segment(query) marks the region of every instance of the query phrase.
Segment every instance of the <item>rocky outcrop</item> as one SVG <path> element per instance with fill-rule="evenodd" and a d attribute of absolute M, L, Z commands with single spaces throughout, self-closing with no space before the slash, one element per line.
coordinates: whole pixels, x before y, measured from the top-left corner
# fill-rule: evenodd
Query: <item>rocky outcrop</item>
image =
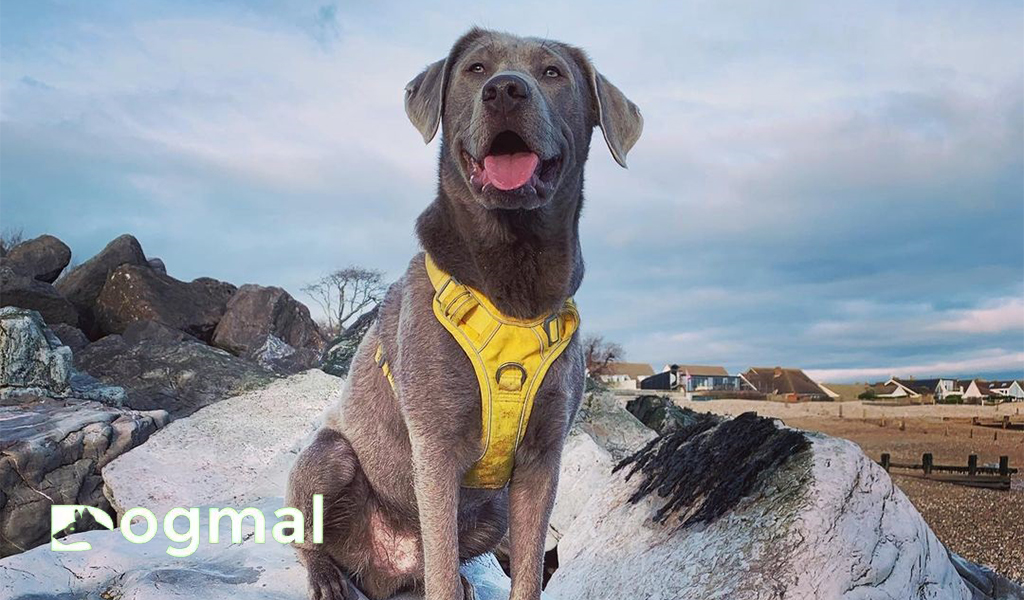
<path fill-rule="evenodd" d="M 87 346 L 91 342 L 79 328 L 63 323 L 57 323 L 55 324 L 49 324 L 50 328 L 60 341 L 64 345 L 69 347 L 73 353 L 79 351 Z"/>
<path fill-rule="evenodd" d="M 376 321 L 380 305 L 361 315 L 338 336 L 329 342 L 323 353 L 320 368 L 330 374 L 342 377 L 347 376 L 352 361 L 359 344 L 369 329 Z"/>
<path fill-rule="evenodd" d="M 71 258 L 71 251 L 69 247 L 56 237 L 49 235 L 43 235 L 34 239 L 23 242 L 11 249 L 3 258 L 3 266 L 10 268 L 17 273 L 45 283 L 53 283 L 69 263 Z"/>
<path fill-rule="evenodd" d="M 50 534 L 50 504 L 75 504 L 92 506 L 108 511 L 110 507 L 102 492 L 101 469 L 115 457 L 140 444 L 166 422 L 167 414 L 162 412 L 144 413 L 120 409 L 95 402 L 71 398 L 58 401 L 42 398 L 22 396 L 18 405 L 0 407 L 0 556 L 8 556 L 47 542 Z"/>
<path fill-rule="evenodd" d="M 287 344 L 275 336 L 271 334 L 264 337 L 262 341 L 258 340 L 244 353 L 242 357 L 278 374 L 287 375 L 293 374 L 316 367 L 319 363 L 320 354 L 311 348 L 295 348 Z"/>
<path fill-rule="evenodd" d="M 569 440 L 563 462 L 559 496 L 551 524 L 560 533 L 557 549 L 560 564 L 546 590 L 561 600 L 681 597 L 735 599 L 813 598 L 1016 599 L 1024 596 L 1017 586 L 990 572 L 973 572 L 980 581 L 969 583 L 906 497 L 893 484 L 886 473 L 850 442 L 815 434 L 800 434 L 749 414 L 720 424 L 705 420 L 649 442 L 615 474 L 606 469 L 613 457 L 597 440 Z M 614 402 L 588 402 L 614 413 Z M 580 423 L 572 436 L 588 435 L 586 423 Z"/>
<path fill-rule="evenodd" d="M 70 325 L 77 325 L 80 316 L 72 303 L 59 294 L 57 290 L 50 284 L 16 272 L 5 265 L 0 267 L 0 306 L 5 307 L 10 306 L 34 310 L 40 313 L 48 323 L 64 323 Z"/>
<path fill-rule="evenodd" d="M 186 283 L 160 273 L 148 267 L 128 264 L 117 267 L 111 274 L 96 299 L 94 310 L 97 327 L 106 334 L 121 333 L 132 323 L 147 320 L 154 321 L 182 331 L 208 342 L 225 311 L 228 300 L 235 292 L 234 286 L 208 278 L 202 278 Z"/>
<path fill-rule="evenodd" d="M 174 422 L 152 437 L 148 443 L 121 456 L 103 469 L 107 497 L 119 514 L 131 507 L 142 506 L 159 513 L 178 506 L 192 506 L 230 499 L 231 506 L 246 506 L 254 499 L 283 492 L 291 463 L 316 429 L 321 413 L 339 398 L 343 381 L 318 370 L 311 371 L 277 381 L 265 388 L 224 400 Z M 151 476 L 154 464 L 174 465 L 174 469 L 163 472 L 158 479 Z"/>
<path fill-rule="evenodd" d="M 212 344 L 239 356 L 266 341 L 268 335 L 272 335 L 293 348 L 320 350 L 323 346 L 323 338 L 318 327 L 311 317 L 308 308 L 282 289 L 249 284 L 241 287 L 230 299 L 225 313 L 212 337 Z"/>
<path fill-rule="evenodd" d="M 272 537 L 272 527 L 278 521 L 272 514 L 283 505 L 279 497 L 255 502 L 252 506 L 268 516 L 264 529 L 265 543 L 256 543 L 253 519 L 243 519 L 240 543 L 231 543 L 231 519 L 220 519 L 219 544 L 208 543 L 209 510 L 199 510 L 199 529 L 203 532 L 196 552 L 184 558 L 173 558 L 164 552 L 170 547 L 180 548 L 188 544 L 170 541 L 161 527 L 150 542 L 139 544 L 128 543 L 120 532 L 92 531 L 64 538 L 65 542 L 85 541 L 91 545 L 91 551 L 62 553 L 57 561 L 49 548 L 40 548 L 0 562 L 0 590 L 13 590 L 4 597 L 13 600 L 70 600 L 74 598 L 88 598 L 154 600 L 309 600 L 305 569 L 299 564 L 291 547 L 277 543 Z M 508 600 L 509 581 L 492 555 L 488 555 L 461 567 L 462 574 L 473 583 L 477 600 Z M 409 592 L 397 595 L 393 600 L 423 600 L 422 593 Z M 142 533 L 141 525 L 136 525 L 136 533 Z M 367 600 L 361 594 L 357 600 Z"/>
<path fill-rule="evenodd" d="M 88 346 L 74 357 L 76 367 L 91 374 L 103 382 L 123 387 L 126 392 L 125 405 L 138 410 L 165 409 L 175 418 L 188 415 L 203 407 L 228 397 L 263 387 L 275 379 L 275 375 L 266 369 L 216 348 L 192 341 L 165 341 L 155 340 L 132 344 L 119 335 L 110 335 Z"/>
<path fill-rule="evenodd" d="M 61 344 L 60 340 L 47 328 L 40 315 L 34 311 L 12 307 L 0 308 L 0 398 L 9 398 L 25 395 L 36 395 L 58 397 L 67 397 L 71 391 L 70 380 L 73 369 L 71 349 Z"/>
<path fill-rule="evenodd" d="M 56 289 L 75 306 L 79 313 L 79 327 L 92 339 L 98 339 L 102 334 L 96 326 L 93 310 L 95 302 L 111 273 L 118 267 L 124 264 L 137 265 L 146 265 L 146 258 L 138 241 L 132 236 L 127 234 L 114 239 L 99 253 L 67 274 L 56 285 Z"/>
<path fill-rule="evenodd" d="M 693 424 L 708 416 L 702 415 L 688 408 L 680 408 L 666 396 L 642 395 L 626 403 L 626 409 L 646 426 L 660 434 L 672 432 Z"/>
<path fill-rule="evenodd" d="M 150 268 L 157 272 L 161 274 L 167 274 L 166 266 L 163 260 L 157 257 L 153 257 L 148 259 L 147 264 Z"/>

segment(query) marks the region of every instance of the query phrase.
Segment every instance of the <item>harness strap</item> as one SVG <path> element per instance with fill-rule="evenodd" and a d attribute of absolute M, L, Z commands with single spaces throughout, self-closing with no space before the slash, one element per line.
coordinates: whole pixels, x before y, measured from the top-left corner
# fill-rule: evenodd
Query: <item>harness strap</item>
<path fill-rule="evenodd" d="M 471 488 L 500 489 L 510 480 L 514 464 L 515 453 L 525 434 L 535 398 L 549 368 L 568 345 L 579 325 L 579 314 L 572 299 L 568 299 L 559 311 L 533 321 L 517 319 L 504 315 L 480 292 L 462 284 L 441 269 L 426 255 L 426 271 L 436 292 L 432 304 L 434 315 L 461 347 L 473 365 L 479 387 L 481 402 L 481 455 L 463 479 L 463 486 Z M 375 359 L 394 389 L 394 379 L 382 346 L 378 346 Z"/>

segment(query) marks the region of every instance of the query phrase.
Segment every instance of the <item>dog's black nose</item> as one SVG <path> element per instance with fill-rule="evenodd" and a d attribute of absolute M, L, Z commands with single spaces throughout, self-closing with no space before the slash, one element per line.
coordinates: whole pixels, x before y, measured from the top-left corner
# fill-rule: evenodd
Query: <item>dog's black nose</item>
<path fill-rule="evenodd" d="M 504 111 L 508 111 L 514 109 L 522 102 L 530 99 L 530 88 L 526 80 L 516 74 L 504 73 L 493 76 L 483 87 L 481 96 L 486 106 Z"/>

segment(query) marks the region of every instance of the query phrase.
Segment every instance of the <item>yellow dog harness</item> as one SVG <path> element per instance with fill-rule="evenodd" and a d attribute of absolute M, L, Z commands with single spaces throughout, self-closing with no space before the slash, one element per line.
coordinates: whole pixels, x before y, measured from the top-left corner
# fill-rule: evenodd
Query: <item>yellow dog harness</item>
<path fill-rule="evenodd" d="M 573 301 L 569 298 L 558 312 L 534 321 L 519 320 L 504 315 L 480 292 L 462 284 L 443 271 L 426 254 L 426 270 L 435 291 L 432 304 L 434 315 L 461 347 L 473 365 L 479 385 L 482 405 L 482 454 L 464 478 L 463 487 L 500 490 L 511 478 L 516 450 L 525 434 L 533 404 L 541 384 L 550 366 L 565 349 L 579 325 L 579 315 Z M 378 346 L 376 361 L 394 388 L 394 380 L 382 346 Z"/>

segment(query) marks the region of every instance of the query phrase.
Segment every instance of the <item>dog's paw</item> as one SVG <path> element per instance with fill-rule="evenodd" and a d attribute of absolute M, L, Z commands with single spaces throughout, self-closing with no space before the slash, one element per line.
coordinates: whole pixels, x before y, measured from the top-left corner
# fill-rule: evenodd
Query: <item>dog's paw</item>
<path fill-rule="evenodd" d="M 463 595 L 463 600 L 476 600 L 476 596 L 474 588 L 472 584 L 465 576 L 460 574 L 460 578 L 462 583 L 464 596 Z"/>
<path fill-rule="evenodd" d="M 316 561 L 312 564 L 307 565 L 308 581 L 310 600 L 359 600 L 360 596 L 347 576 L 330 559 Z"/>

